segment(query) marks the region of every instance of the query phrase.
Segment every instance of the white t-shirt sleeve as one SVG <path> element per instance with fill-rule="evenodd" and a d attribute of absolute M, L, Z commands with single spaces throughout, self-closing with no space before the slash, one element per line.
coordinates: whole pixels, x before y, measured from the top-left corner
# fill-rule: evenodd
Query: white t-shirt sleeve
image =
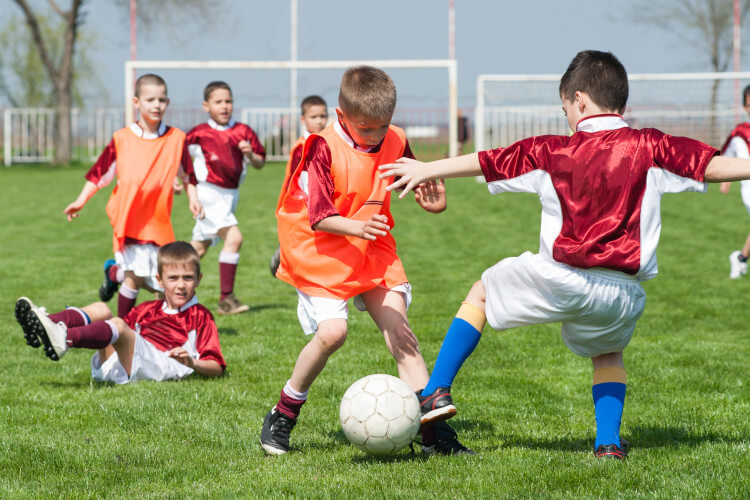
<path fill-rule="evenodd" d="M 750 159 L 750 151 L 748 145 L 746 141 L 740 137 L 735 136 L 731 139 L 724 152 L 723 156 L 740 158 L 741 159 Z"/>

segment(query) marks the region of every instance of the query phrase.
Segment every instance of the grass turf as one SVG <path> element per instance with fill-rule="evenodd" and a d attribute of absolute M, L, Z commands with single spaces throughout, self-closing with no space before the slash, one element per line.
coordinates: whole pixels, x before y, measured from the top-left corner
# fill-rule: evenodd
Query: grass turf
<path fill-rule="evenodd" d="M 216 317 L 229 370 L 224 378 L 114 386 L 90 381 L 90 351 L 74 350 L 57 364 L 26 346 L 13 316 L 14 299 L 23 294 L 52 310 L 96 301 L 102 262 L 111 255 L 111 233 L 104 210 L 109 191 L 97 194 L 72 225 L 60 213 L 83 184 L 83 167 L 26 166 L 0 170 L 4 213 L 0 296 L 2 355 L 0 366 L 0 496 L 144 496 L 437 497 L 544 496 L 748 497 L 749 491 L 750 400 L 748 385 L 750 279 L 729 281 L 727 255 L 741 244 L 750 228 L 737 191 L 727 198 L 714 186 L 707 195 L 686 194 L 664 197 L 659 277 L 645 284 L 649 302 L 625 356 L 629 379 L 622 433 L 634 446 L 626 463 L 593 460 L 592 449 L 595 426 L 590 389 L 591 363 L 570 353 L 560 341 L 558 324 L 534 326 L 500 333 L 487 328 L 477 350 L 458 375 L 453 390 L 460 413 L 451 421 L 463 442 L 479 453 L 474 457 L 426 457 L 405 452 L 385 459 L 373 458 L 347 444 L 338 424 L 338 401 L 349 384 L 366 374 L 395 372 L 395 365 L 371 319 L 351 308 L 350 337 L 316 382 L 291 440 L 300 451 L 276 459 L 264 456 L 257 445 L 262 418 L 276 399 L 305 340 L 297 323 L 295 291 L 269 275 L 267 262 L 276 245 L 273 211 L 283 167 L 272 163 L 260 172 L 249 172 L 237 213 L 244 240 L 236 290 L 239 297 L 253 306 L 250 313 L 232 317 Z M 471 179 L 449 180 L 449 210 L 437 217 L 425 213 L 412 202 L 394 199 L 395 234 L 415 295 L 409 315 L 429 367 L 434 363 L 444 332 L 464 295 L 483 270 L 502 258 L 538 248 L 539 206 L 533 195 L 492 195 Z M 203 303 L 214 309 L 218 292 L 217 247 L 204 258 L 204 279 L 198 291 Z M 192 227 L 184 195 L 175 199 L 174 220 L 177 236 L 188 239 Z"/>

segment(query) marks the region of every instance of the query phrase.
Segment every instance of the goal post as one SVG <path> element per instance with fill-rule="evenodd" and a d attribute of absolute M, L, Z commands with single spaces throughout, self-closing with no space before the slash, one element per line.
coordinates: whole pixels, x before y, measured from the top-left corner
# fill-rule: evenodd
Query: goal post
<path fill-rule="evenodd" d="M 414 59 L 412 60 L 346 60 L 334 61 L 330 60 L 310 61 L 184 61 L 133 60 L 125 62 L 125 99 L 124 103 L 126 123 L 132 123 L 135 117 L 132 100 L 134 94 L 135 74 L 136 70 L 191 69 L 239 69 L 270 69 L 343 69 L 360 65 L 368 65 L 384 69 L 400 68 L 405 69 L 436 68 L 443 68 L 447 70 L 448 98 L 448 151 L 450 156 L 456 156 L 458 152 L 458 127 L 457 62 L 453 59 Z M 295 115 L 297 103 L 290 110 L 291 117 Z"/>
<path fill-rule="evenodd" d="M 750 72 L 727 72 L 723 73 L 661 73 L 629 75 L 629 96 L 624 118 L 632 126 L 639 128 L 654 127 L 672 135 L 689 136 L 718 147 L 737 123 L 746 119 L 738 95 L 741 82 L 750 83 Z M 507 146 L 513 142 L 532 135 L 556 134 L 567 135 L 570 130 L 562 112 L 559 92 L 560 75 L 494 75 L 484 74 L 477 77 L 475 120 L 475 147 L 477 151 Z"/>

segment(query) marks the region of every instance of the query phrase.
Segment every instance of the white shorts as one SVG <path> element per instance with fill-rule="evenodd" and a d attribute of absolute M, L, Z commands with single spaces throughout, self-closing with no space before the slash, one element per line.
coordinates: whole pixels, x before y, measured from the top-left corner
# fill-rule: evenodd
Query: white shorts
<path fill-rule="evenodd" d="M 583 270 L 552 261 L 539 255 L 527 252 L 517 257 L 506 258 L 484 272 L 481 279 L 486 292 L 486 303 L 485 310 L 488 322 L 493 329 L 502 330 L 518 326 L 562 321 L 562 340 L 572 352 L 584 357 L 593 357 L 608 353 L 622 351 L 628 344 L 633 334 L 635 326 L 645 307 L 645 292 L 635 277 L 616 271 L 599 268 Z"/>
<path fill-rule="evenodd" d="M 740 187 L 742 200 L 749 215 L 750 213 L 750 180 L 744 180 L 740 182 Z"/>
<path fill-rule="evenodd" d="M 333 319 L 341 319 L 348 320 L 348 313 L 347 300 L 321 297 L 314 297 L 297 290 L 298 296 L 298 303 L 297 312 L 299 321 L 305 334 L 308 335 L 316 333 L 319 323 L 326 320 Z M 407 311 L 412 298 L 410 283 L 404 283 L 390 289 L 390 290 L 402 293 L 406 304 Z M 360 295 L 356 295 L 353 299 L 355 307 L 362 312 L 366 310 L 364 302 Z"/>
<path fill-rule="evenodd" d="M 197 186 L 198 199 L 203 206 L 204 214 L 204 219 L 197 219 L 193 231 L 192 240 L 197 241 L 206 241 L 210 240 L 212 245 L 219 241 L 218 233 L 221 229 L 239 224 L 234 214 L 239 197 L 239 188 L 228 189 L 209 183 L 201 182 Z"/>
<path fill-rule="evenodd" d="M 131 368 L 131 374 L 128 378 L 127 373 L 122 365 L 116 352 L 114 353 L 102 363 L 98 350 L 93 356 L 91 362 L 91 375 L 94 380 L 119 384 L 124 384 L 141 380 L 161 381 L 184 378 L 193 373 L 193 369 L 186 366 L 172 358 L 136 333 L 133 357 Z M 195 346 L 195 333 L 191 332 L 191 337 L 183 346 L 194 359 L 198 359 L 199 355 Z"/>
<path fill-rule="evenodd" d="M 132 271 L 138 277 L 145 279 L 145 284 L 154 290 L 163 291 L 156 277 L 158 270 L 157 262 L 158 246 L 151 244 L 127 244 L 121 251 L 115 252 L 115 258 L 118 268 L 124 271 Z"/>

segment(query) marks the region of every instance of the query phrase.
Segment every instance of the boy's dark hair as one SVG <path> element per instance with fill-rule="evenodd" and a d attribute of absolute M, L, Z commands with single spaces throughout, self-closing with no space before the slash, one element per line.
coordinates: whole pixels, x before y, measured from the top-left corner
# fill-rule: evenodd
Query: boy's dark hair
<path fill-rule="evenodd" d="M 135 85 L 135 91 L 134 96 L 139 98 L 141 89 L 142 85 L 160 85 L 165 87 L 165 93 L 167 89 L 167 85 L 164 79 L 158 75 L 154 74 L 144 74 L 137 79 Z"/>
<path fill-rule="evenodd" d="M 620 112 L 624 111 L 628 97 L 628 82 L 627 73 L 623 65 L 612 53 L 592 50 L 580 51 L 573 59 L 560 81 L 559 93 L 561 97 L 572 102 L 577 91 L 584 92 L 589 95 L 594 103 L 605 110 Z"/>
<path fill-rule="evenodd" d="M 749 85 L 745 87 L 743 91 L 743 104 L 742 102 L 743 108 L 747 103 L 748 99 L 750 96 L 750 85 Z"/>
<path fill-rule="evenodd" d="M 206 85 L 203 93 L 204 97 L 204 101 L 208 101 L 212 92 L 218 89 L 226 89 L 231 95 L 232 93 L 230 86 L 226 82 L 222 81 L 213 81 Z"/>
<path fill-rule="evenodd" d="M 327 104 L 325 100 L 321 97 L 317 95 L 310 95 L 303 99 L 301 103 L 301 114 L 304 115 L 309 107 L 319 105 L 321 105 L 327 108 Z"/>
<path fill-rule="evenodd" d="M 175 241 L 159 248 L 157 256 L 157 267 L 158 273 L 161 277 L 164 265 L 187 264 L 192 265 L 196 272 L 196 276 L 200 276 L 200 258 L 197 252 L 191 244 L 183 241 Z"/>
<path fill-rule="evenodd" d="M 391 119 L 395 109 L 397 97 L 395 85 L 391 78 L 382 70 L 371 66 L 358 66 L 347 69 L 342 77 L 339 96 L 339 106 L 344 113 L 356 117 L 376 120 Z"/>

